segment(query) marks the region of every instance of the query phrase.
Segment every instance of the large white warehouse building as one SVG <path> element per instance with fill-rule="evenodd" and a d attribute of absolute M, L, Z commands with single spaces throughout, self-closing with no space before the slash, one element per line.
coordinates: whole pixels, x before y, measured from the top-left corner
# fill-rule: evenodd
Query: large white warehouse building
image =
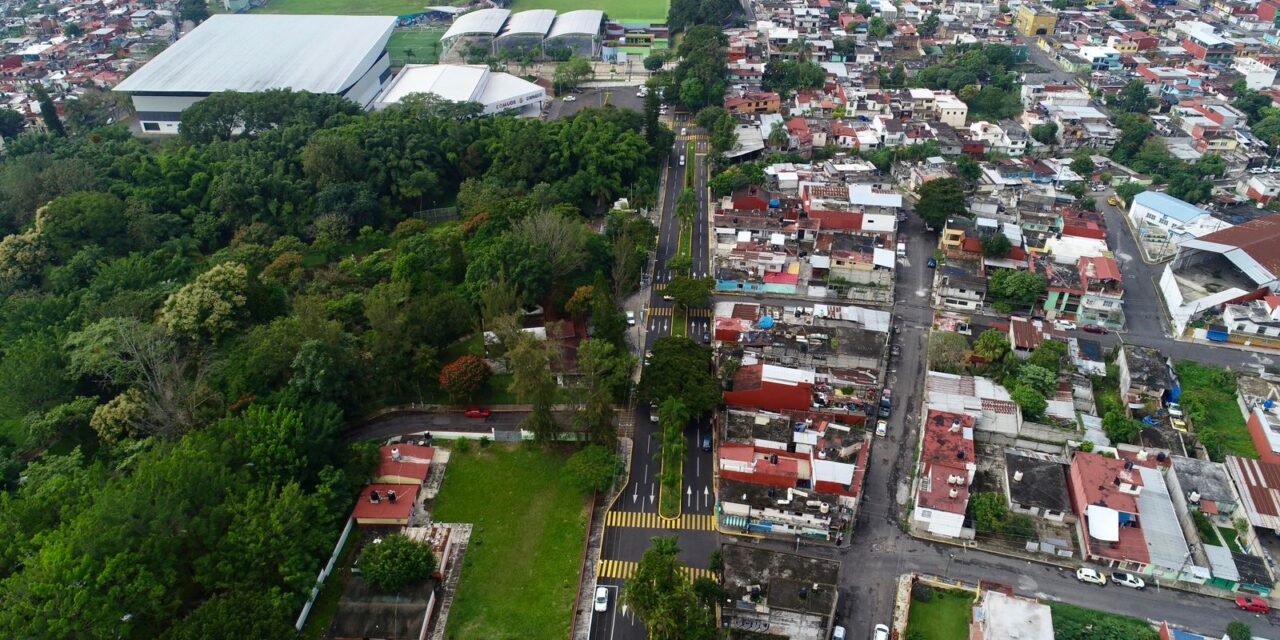
<path fill-rule="evenodd" d="M 511 113 L 526 116 L 539 116 L 547 94 L 543 87 L 507 73 L 494 72 L 484 65 L 406 65 L 376 101 L 374 107 L 382 109 L 398 103 L 406 96 L 419 93 L 434 95 L 448 101 L 474 103 L 483 106 L 482 114 Z"/>
<path fill-rule="evenodd" d="M 131 95 L 143 133 L 177 133 L 182 111 L 213 93 L 226 91 L 255 92 L 273 89 L 288 89 L 345 96 L 363 108 L 369 108 L 392 77 L 386 45 L 398 18 L 388 16 L 244 15 L 214 15 L 120 83 L 114 90 Z"/>

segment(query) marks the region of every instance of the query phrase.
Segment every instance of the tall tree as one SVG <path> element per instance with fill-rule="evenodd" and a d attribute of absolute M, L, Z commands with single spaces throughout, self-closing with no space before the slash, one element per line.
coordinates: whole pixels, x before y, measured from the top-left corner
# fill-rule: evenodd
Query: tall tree
<path fill-rule="evenodd" d="M 512 379 L 509 389 L 520 401 L 531 405 L 531 410 L 521 427 L 531 431 L 540 442 L 549 443 L 559 439 L 561 428 L 551 411 L 558 386 L 552 368 L 552 356 L 547 342 L 536 338 L 531 334 L 519 332 L 514 346 L 507 354 L 511 369 Z"/>
<path fill-rule="evenodd" d="M 593 443 L 612 446 L 616 437 L 614 402 L 621 398 L 629 379 L 632 364 L 630 356 L 617 350 L 612 344 L 599 340 L 589 339 L 581 342 L 577 351 L 578 371 L 578 392 L 581 408 L 578 414 L 578 419 L 581 429 L 586 432 Z"/>
<path fill-rule="evenodd" d="M 706 640 L 714 637 L 715 627 L 712 611 L 700 601 L 684 571 L 684 564 L 678 557 L 680 549 L 675 538 L 656 537 L 638 564 L 634 575 L 628 580 L 622 596 L 622 602 L 635 611 L 655 640 Z"/>
<path fill-rule="evenodd" d="M 35 84 L 34 89 L 39 105 L 41 117 L 47 131 L 57 136 L 65 136 L 66 132 L 54 102 L 43 85 Z"/>
<path fill-rule="evenodd" d="M 967 215 L 963 185 L 955 178 L 942 178 L 926 182 L 918 188 L 919 199 L 916 206 L 916 210 L 928 227 L 941 230 L 950 217 Z"/>

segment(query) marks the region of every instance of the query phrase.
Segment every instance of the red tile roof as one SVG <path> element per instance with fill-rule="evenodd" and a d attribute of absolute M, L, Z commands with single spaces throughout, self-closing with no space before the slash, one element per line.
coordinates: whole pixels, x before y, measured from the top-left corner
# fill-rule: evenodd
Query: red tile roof
<path fill-rule="evenodd" d="M 1274 275 L 1280 275 L 1280 214 L 1278 214 L 1252 220 L 1246 223 L 1211 233 L 1201 237 L 1199 241 L 1223 244 L 1240 248 Z"/>
<path fill-rule="evenodd" d="M 398 445 L 382 447 L 380 462 L 374 475 L 375 479 L 381 482 L 401 483 L 408 479 L 412 479 L 411 484 L 421 484 L 427 477 L 434 454 L 434 448 L 409 444 L 398 444 Z M 394 456 L 392 452 L 399 453 L 399 460 Z"/>
<path fill-rule="evenodd" d="M 406 522 L 413 511 L 419 489 L 417 485 L 383 484 L 370 484 L 361 492 L 353 512 L 353 516 L 359 524 L 363 521 L 383 521 Z M 380 495 L 380 501 L 376 503 L 370 502 L 370 495 L 375 491 Z M 387 497 L 387 491 L 394 491 L 397 497 L 395 502 L 391 502 Z M 371 522 L 371 524 L 379 524 L 382 522 Z"/>
<path fill-rule="evenodd" d="M 970 465 L 976 464 L 974 442 L 972 438 L 974 419 L 971 415 L 930 410 L 925 421 L 925 434 L 922 446 L 921 461 L 930 480 L 927 487 L 922 484 L 916 498 L 917 506 L 959 514 L 965 513 L 969 495 Z M 949 481 L 960 475 L 964 479 L 956 484 Z M 957 422 L 960 429 L 954 431 Z M 950 496 L 954 489 L 956 496 Z"/>

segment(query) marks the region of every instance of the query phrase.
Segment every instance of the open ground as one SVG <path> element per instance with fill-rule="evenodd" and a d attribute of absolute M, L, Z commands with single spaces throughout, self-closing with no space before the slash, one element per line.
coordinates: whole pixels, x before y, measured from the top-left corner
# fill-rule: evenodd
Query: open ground
<path fill-rule="evenodd" d="M 588 512 L 587 502 L 561 474 L 565 457 L 535 447 L 492 445 L 482 448 L 472 443 L 467 452 L 455 446 L 433 517 L 438 522 L 468 522 L 474 525 L 456 596 L 449 614 L 447 637 L 451 639 L 480 638 L 562 639 L 568 635 L 577 586 Z"/>

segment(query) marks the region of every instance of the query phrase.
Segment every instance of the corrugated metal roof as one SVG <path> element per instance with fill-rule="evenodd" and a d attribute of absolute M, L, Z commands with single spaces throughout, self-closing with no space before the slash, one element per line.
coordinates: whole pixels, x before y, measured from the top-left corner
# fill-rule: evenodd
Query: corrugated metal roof
<path fill-rule="evenodd" d="M 252 92 L 283 88 L 320 93 L 338 93 L 349 88 L 385 46 L 396 22 L 394 16 L 244 15 L 224 14 L 211 17 L 118 85 L 116 91 L 139 93 L 212 93 L 222 91 Z"/>
<path fill-rule="evenodd" d="M 600 31 L 604 18 L 604 11 L 594 10 L 577 10 L 564 13 L 558 16 L 547 34 L 547 38 L 552 38 L 569 35 L 595 35 Z"/>
<path fill-rule="evenodd" d="M 1183 565 L 1187 558 L 1188 546 L 1162 475 L 1159 471 L 1138 466 L 1137 471 L 1142 476 L 1142 489 L 1137 499 L 1141 523 L 1151 563 L 1165 568 L 1177 570 Z"/>
<path fill-rule="evenodd" d="M 474 11 L 458 17 L 444 35 L 443 40 L 465 35 L 497 35 L 501 30 L 511 14 L 510 10 L 492 8 Z"/>
<path fill-rule="evenodd" d="M 1185 224 L 1195 219 L 1208 214 L 1205 210 L 1162 192 L 1145 191 L 1134 197 L 1133 206 L 1146 206 L 1166 216 Z"/>
<path fill-rule="evenodd" d="M 1241 225 L 1220 230 L 1196 239 L 1188 240 L 1183 243 L 1187 248 L 1221 253 L 1233 262 L 1235 266 L 1256 282 L 1264 284 L 1280 277 L 1280 215 L 1272 215 L 1247 222 Z"/>
<path fill-rule="evenodd" d="M 499 37 L 511 35 L 534 35 L 545 36 L 556 19 L 556 11 L 548 9 L 538 9 L 519 12 L 511 14 Z"/>

